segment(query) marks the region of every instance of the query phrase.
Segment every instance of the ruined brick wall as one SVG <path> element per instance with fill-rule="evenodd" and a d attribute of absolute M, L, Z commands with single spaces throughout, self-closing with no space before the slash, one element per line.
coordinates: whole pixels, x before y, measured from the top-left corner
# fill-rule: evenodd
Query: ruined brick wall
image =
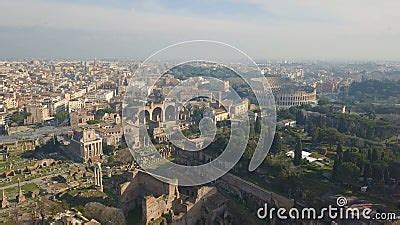
<path fill-rule="evenodd" d="M 128 181 L 123 183 L 120 185 L 119 200 L 120 206 L 123 211 L 127 212 L 132 209 L 136 206 L 142 204 L 142 200 L 149 195 L 157 197 L 164 196 L 168 199 L 174 199 L 175 195 L 179 195 L 177 192 L 177 185 L 173 185 L 163 182 L 160 180 L 143 171 L 139 170 L 131 171 L 127 176 L 129 177 Z"/>
<path fill-rule="evenodd" d="M 260 204 L 267 203 L 272 205 L 276 205 L 278 207 L 283 207 L 289 210 L 294 204 L 294 199 L 289 199 L 273 192 L 268 191 L 250 182 L 244 180 L 240 178 L 229 173 L 227 173 L 217 181 L 218 186 L 232 193 L 245 200 L 244 195 L 252 199 L 257 200 Z M 254 202 L 250 202 L 250 204 L 254 204 Z"/>
<path fill-rule="evenodd" d="M 137 177 L 138 175 L 138 182 L 144 186 L 148 192 L 157 197 L 163 195 L 173 196 L 175 194 L 175 190 L 177 190 L 177 185 L 170 184 L 161 180 L 156 178 L 150 174 L 149 174 L 145 172 L 139 171 Z"/>
<path fill-rule="evenodd" d="M 147 224 L 153 221 L 156 221 L 165 214 L 173 212 L 175 214 L 172 218 L 172 224 L 176 225 L 191 224 L 196 224 L 197 221 L 212 221 L 211 215 L 220 214 L 221 207 L 217 213 L 212 211 L 217 209 L 208 206 L 213 204 L 212 197 L 217 194 L 217 189 L 214 187 L 201 186 L 203 187 L 181 187 L 182 193 L 185 192 L 185 194 L 180 194 L 177 185 L 166 183 L 141 170 L 130 171 L 128 175 L 128 180 L 120 185 L 120 206 L 126 213 L 141 203 L 142 209 L 142 221 Z M 211 209 L 211 211 L 205 213 L 205 208 Z"/>
<path fill-rule="evenodd" d="M 200 221 L 205 221 L 206 219 L 211 220 L 210 216 L 213 215 L 213 212 L 207 212 L 203 209 L 207 208 L 207 206 L 210 202 L 213 195 L 217 194 L 217 189 L 214 187 L 203 186 L 201 187 L 190 187 L 182 188 L 185 193 L 189 195 L 190 201 L 183 204 L 176 204 L 173 209 L 175 214 L 181 213 L 173 218 L 173 225 L 190 224 L 196 224 Z"/>
<path fill-rule="evenodd" d="M 168 197 L 164 195 L 161 196 L 157 198 L 152 196 L 147 196 L 143 199 L 142 208 L 142 221 L 143 221 L 147 224 L 152 221 L 156 220 L 162 216 L 164 214 L 169 213 L 172 208 L 172 203 L 171 199 L 168 199 Z"/>

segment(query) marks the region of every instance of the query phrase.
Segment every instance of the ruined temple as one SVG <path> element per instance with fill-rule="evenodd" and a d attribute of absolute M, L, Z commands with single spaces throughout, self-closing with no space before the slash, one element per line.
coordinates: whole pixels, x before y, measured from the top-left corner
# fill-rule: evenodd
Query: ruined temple
<path fill-rule="evenodd" d="M 179 187 L 177 180 L 173 180 L 151 174 L 141 170 L 135 170 L 124 173 L 125 181 L 120 183 L 119 202 L 122 209 L 125 213 L 137 207 L 142 207 L 142 220 L 143 224 L 161 223 L 163 221 L 173 225 L 184 224 L 206 224 L 216 220 L 216 218 L 225 218 L 227 209 L 227 199 L 218 193 L 216 188 L 207 186 L 191 187 Z"/>

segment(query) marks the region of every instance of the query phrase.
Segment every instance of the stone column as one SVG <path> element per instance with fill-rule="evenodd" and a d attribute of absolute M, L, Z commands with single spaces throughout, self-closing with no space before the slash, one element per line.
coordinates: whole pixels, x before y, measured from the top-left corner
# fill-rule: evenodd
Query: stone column
<path fill-rule="evenodd" d="M 97 163 L 94 165 L 95 181 L 95 185 L 101 188 L 100 189 L 102 192 L 103 190 L 102 173 L 101 168 L 101 163 Z"/>
<path fill-rule="evenodd" d="M 98 163 L 98 174 L 100 190 L 103 192 L 103 188 L 102 175 L 101 163 Z"/>
<path fill-rule="evenodd" d="M 96 186 L 98 185 L 97 180 L 98 182 L 97 173 L 97 169 L 95 165 L 94 170 L 94 182 Z"/>

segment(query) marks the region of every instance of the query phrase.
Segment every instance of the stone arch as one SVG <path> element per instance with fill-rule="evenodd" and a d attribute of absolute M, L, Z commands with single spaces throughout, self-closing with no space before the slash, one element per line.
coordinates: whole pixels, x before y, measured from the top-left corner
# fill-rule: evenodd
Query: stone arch
<path fill-rule="evenodd" d="M 186 108 L 188 107 L 183 106 L 179 108 L 178 107 L 177 113 L 178 111 L 178 118 L 179 120 L 183 120 L 187 119 L 190 115 L 190 113 L 189 109 Z"/>
<path fill-rule="evenodd" d="M 143 110 L 139 112 L 138 116 L 139 122 L 140 124 L 144 124 L 146 122 L 147 124 L 150 119 L 150 112 L 147 110 Z"/>
<path fill-rule="evenodd" d="M 152 113 L 151 117 L 152 115 L 151 119 L 154 121 L 158 121 L 162 122 L 163 120 L 163 109 L 161 107 L 157 107 L 153 109 Z"/>
<path fill-rule="evenodd" d="M 172 105 L 168 105 L 165 109 L 165 121 L 174 121 L 176 118 L 176 111 L 174 106 Z"/>

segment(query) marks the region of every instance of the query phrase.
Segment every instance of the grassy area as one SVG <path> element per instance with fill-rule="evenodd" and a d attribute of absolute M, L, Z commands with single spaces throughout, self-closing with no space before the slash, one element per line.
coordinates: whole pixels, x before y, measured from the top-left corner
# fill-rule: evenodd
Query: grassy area
<path fill-rule="evenodd" d="M 106 194 L 98 190 L 93 186 L 88 186 L 90 187 L 81 187 L 77 189 L 75 189 L 71 190 L 67 193 L 74 197 L 78 195 L 82 197 L 90 198 L 91 197 L 102 197 Z"/>
<path fill-rule="evenodd" d="M 33 183 L 29 183 L 29 184 L 22 185 L 22 191 L 25 193 L 29 191 L 35 192 L 33 191 L 39 191 L 39 189 L 37 185 Z M 5 189 L 5 194 L 10 198 L 14 198 L 18 193 L 18 187 L 13 187 L 11 188 Z"/>
<path fill-rule="evenodd" d="M 281 188 L 276 185 L 274 181 L 275 179 L 275 177 L 269 176 L 265 176 L 267 177 L 263 178 L 256 174 L 251 172 L 246 172 L 248 171 L 239 173 L 232 172 L 236 175 L 243 179 L 253 183 L 265 189 L 282 195 L 286 195 L 287 193 L 282 190 Z"/>
<path fill-rule="evenodd" d="M 7 161 L 4 161 L 1 157 L 0 164 L 0 173 L 2 173 L 9 170 L 9 166 L 12 165 L 12 169 L 15 170 L 19 169 L 23 169 L 27 166 L 31 166 L 35 163 L 29 161 L 29 160 L 24 159 L 19 156 L 12 155 L 14 156 L 10 156 Z"/>
<path fill-rule="evenodd" d="M 35 174 L 29 175 L 26 178 L 24 174 L 17 174 L 13 177 L 9 177 L 11 180 L 0 183 L 0 188 L 14 184 L 18 182 L 18 178 L 21 182 L 28 181 L 38 178 L 65 171 L 69 168 L 68 164 L 64 163 L 63 164 L 59 164 L 51 167 L 46 167 L 41 169 L 37 169 Z M 18 166 L 20 167 L 13 167 L 13 169 L 20 168 L 22 169 L 26 167 L 24 167 Z M 28 165 L 32 165 L 35 163 L 32 163 Z M 27 163 L 26 162 L 25 166 L 29 164 Z"/>
<path fill-rule="evenodd" d="M 319 171 L 314 171 L 310 170 L 312 171 L 306 171 L 306 172 L 302 177 L 301 175 L 301 180 L 305 189 L 310 192 L 310 194 L 314 197 L 319 197 L 330 192 L 334 194 L 339 193 L 344 193 L 345 190 L 343 188 L 333 184 L 330 182 L 326 183 L 322 182 L 321 176 L 321 172 Z"/>
<path fill-rule="evenodd" d="M 21 187 L 24 192 L 32 191 L 31 192 L 37 191 L 39 190 L 38 186 L 34 183 L 30 183 L 26 184 L 21 186 L 23 187 Z"/>

